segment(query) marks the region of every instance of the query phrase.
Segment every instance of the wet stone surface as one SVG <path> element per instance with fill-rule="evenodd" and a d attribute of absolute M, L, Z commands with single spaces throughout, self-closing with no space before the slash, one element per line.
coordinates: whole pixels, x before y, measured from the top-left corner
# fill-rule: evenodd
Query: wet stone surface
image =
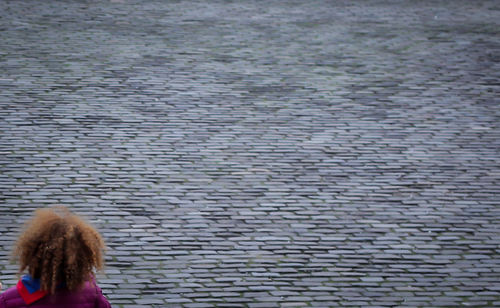
<path fill-rule="evenodd" d="M 377 307 L 500 306 L 499 209 L 500 150 L 499 105 L 500 7 L 498 1 L 280 1 L 25 1 L 0 1 L 0 270 L 4 288 L 16 283 L 16 265 L 9 263 L 9 252 L 22 223 L 35 208 L 62 204 L 89 218 L 105 236 L 108 246 L 106 270 L 98 280 L 114 307 L 319 307 L 364 306 Z"/>

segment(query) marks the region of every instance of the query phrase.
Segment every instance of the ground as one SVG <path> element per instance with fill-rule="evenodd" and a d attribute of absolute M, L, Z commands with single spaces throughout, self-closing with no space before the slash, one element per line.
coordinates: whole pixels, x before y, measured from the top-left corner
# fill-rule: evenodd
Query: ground
<path fill-rule="evenodd" d="M 99 1 L 0 1 L 0 271 L 4 288 L 16 283 L 16 265 L 9 262 L 9 253 L 21 226 L 35 208 L 62 204 L 87 217 L 102 232 L 108 246 L 105 271 L 99 275 L 99 283 L 114 307 L 377 307 L 500 306 L 500 99 L 500 3 L 496 1 L 140 1 L 125 0 Z"/>

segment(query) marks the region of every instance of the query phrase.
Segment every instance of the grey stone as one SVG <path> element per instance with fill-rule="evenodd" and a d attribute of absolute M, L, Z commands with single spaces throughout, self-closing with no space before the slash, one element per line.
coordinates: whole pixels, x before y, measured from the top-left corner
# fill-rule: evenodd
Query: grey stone
<path fill-rule="evenodd" d="M 21 226 L 35 208 L 62 204 L 89 218 L 103 234 L 108 246 L 105 271 L 97 279 L 114 307 L 280 307 L 497 306 L 500 301 L 498 208 L 499 178 L 499 129 L 498 4 L 494 1 L 360 1 L 355 3 L 332 1 L 280 1 L 263 4 L 258 1 L 133 1 L 117 0 L 93 2 L 67 1 L 62 5 L 37 0 L 0 2 L 0 173 L 0 248 L 2 281 L 6 287 L 16 285 L 16 266 L 6 261 Z"/>

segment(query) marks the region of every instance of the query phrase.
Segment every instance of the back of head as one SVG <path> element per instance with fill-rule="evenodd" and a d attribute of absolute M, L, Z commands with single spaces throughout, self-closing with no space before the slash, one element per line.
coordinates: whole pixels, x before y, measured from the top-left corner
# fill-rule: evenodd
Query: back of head
<path fill-rule="evenodd" d="M 83 286 L 84 282 L 92 279 L 94 269 L 99 270 L 103 267 L 103 252 L 105 245 L 98 231 L 89 224 L 79 217 L 71 213 L 68 209 L 62 207 L 50 209 L 40 209 L 36 211 L 34 217 L 28 222 L 24 231 L 19 238 L 13 254 L 19 259 L 19 267 L 20 273 L 27 269 L 32 277 L 40 280 L 42 290 L 54 293 L 58 287 L 63 286 L 70 291 L 74 291 Z"/>

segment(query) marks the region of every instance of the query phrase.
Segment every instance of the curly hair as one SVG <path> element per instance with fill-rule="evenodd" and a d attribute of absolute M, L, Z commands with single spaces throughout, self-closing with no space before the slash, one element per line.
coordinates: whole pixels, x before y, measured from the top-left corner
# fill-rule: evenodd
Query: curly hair
<path fill-rule="evenodd" d="M 74 291 L 82 287 L 85 282 L 92 279 L 94 270 L 101 270 L 103 266 L 103 255 L 105 244 L 99 232 L 81 218 L 72 213 L 65 207 L 36 210 L 33 218 L 27 222 L 24 232 L 20 236 L 14 250 L 14 257 L 19 260 L 19 274 L 27 269 L 29 274 L 34 278 L 40 279 L 41 289 L 53 294 L 59 286 L 63 286 L 70 291 Z"/>

